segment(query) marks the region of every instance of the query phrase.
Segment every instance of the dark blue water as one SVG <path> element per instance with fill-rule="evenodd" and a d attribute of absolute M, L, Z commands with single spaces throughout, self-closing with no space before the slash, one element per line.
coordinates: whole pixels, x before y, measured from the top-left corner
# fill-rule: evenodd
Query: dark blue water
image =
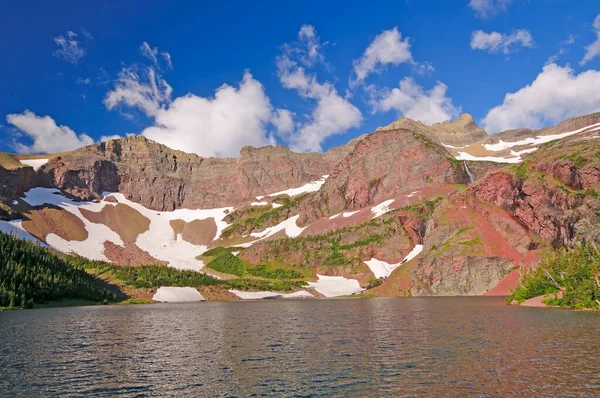
<path fill-rule="evenodd" d="M 245 302 L 220 302 L 173 305 L 109 306 L 50 309 L 0 313 L 0 395 L 10 397 L 58 396 L 356 396 L 596 396 L 600 396 L 600 314 L 565 310 L 506 307 L 501 300 L 492 298 L 400 298 L 392 299 L 308 300 Z"/>

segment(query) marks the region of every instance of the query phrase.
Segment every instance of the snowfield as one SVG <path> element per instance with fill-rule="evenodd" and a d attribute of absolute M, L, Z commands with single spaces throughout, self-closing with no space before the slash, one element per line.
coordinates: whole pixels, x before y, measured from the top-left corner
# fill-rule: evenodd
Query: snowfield
<path fill-rule="evenodd" d="M 317 274 L 318 280 L 317 282 L 308 282 L 308 285 L 326 297 L 335 297 L 355 294 L 364 290 L 360 285 L 358 281 L 354 279 L 348 279 L 342 276 L 326 276 Z"/>
<path fill-rule="evenodd" d="M 19 160 L 22 164 L 33 167 L 34 170 L 36 171 L 43 165 L 47 163 L 49 159 L 21 159 L 23 160 Z"/>
<path fill-rule="evenodd" d="M 376 278 L 387 278 L 395 269 L 399 267 L 403 264 L 413 259 L 421 253 L 423 249 L 423 245 L 417 244 L 412 250 L 400 263 L 390 264 L 386 262 L 375 258 L 370 258 L 372 259 L 364 262 L 372 271 Z"/>
<path fill-rule="evenodd" d="M 325 182 L 329 175 L 324 175 L 321 179 L 306 184 L 298 188 L 293 188 L 278 192 L 267 195 L 273 197 L 283 195 L 287 195 L 291 197 L 299 195 L 305 193 L 314 192 L 318 191 Z"/>
<path fill-rule="evenodd" d="M 297 298 L 315 298 L 312 294 L 308 292 L 303 290 L 291 293 L 283 293 L 263 291 L 259 292 L 253 292 L 241 291 L 233 289 L 228 291 L 234 294 L 240 298 L 244 300 L 254 300 L 270 298 L 282 298 L 286 299 Z"/>
<path fill-rule="evenodd" d="M 198 291 L 198 290 L 192 287 L 160 287 L 154 295 L 152 299 L 155 301 L 175 303 L 176 302 L 194 302 L 205 301 L 205 299 Z"/>
<path fill-rule="evenodd" d="M 121 193 L 105 193 L 105 197 L 112 196 L 119 203 L 125 204 L 141 213 L 145 217 L 150 220 L 149 230 L 139 235 L 136 241 L 137 246 L 159 260 L 166 261 L 169 266 L 180 269 L 201 270 L 204 266 L 204 262 L 195 258 L 207 250 L 207 246 L 195 245 L 183 240 L 180 234 L 176 237 L 171 233 L 172 229 L 170 225 L 170 220 L 181 220 L 188 222 L 213 218 L 218 228 L 214 239 L 218 239 L 221 233 L 229 224 L 222 220 L 234 209 L 230 207 L 225 208 L 200 210 L 180 209 L 170 212 L 157 212 L 125 198 Z M 46 239 L 48 245 L 60 251 L 68 253 L 73 252 L 93 260 L 110 261 L 104 254 L 104 242 L 108 241 L 123 247 L 124 243 L 118 234 L 102 224 L 91 223 L 81 213 L 78 209 L 84 209 L 95 212 L 99 212 L 106 206 L 116 206 L 117 203 L 104 201 L 98 202 L 75 202 L 61 195 L 58 190 L 45 188 L 33 188 L 25 194 L 23 200 L 32 206 L 38 206 L 49 204 L 59 207 L 75 215 L 83 222 L 88 234 L 88 238 L 82 242 L 65 240 L 54 234 L 49 234 Z"/>
<path fill-rule="evenodd" d="M 75 202 L 60 194 L 60 190 L 47 188 L 34 188 L 24 194 L 23 200 L 31 206 L 53 205 L 63 209 L 71 213 L 80 219 L 83 223 L 85 228 L 88 233 L 88 237 L 83 241 L 68 241 L 55 234 L 50 234 L 46 236 L 46 241 L 49 246 L 64 253 L 75 253 L 89 259 L 103 261 L 110 261 L 104 254 L 104 242 L 108 241 L 123 247 L 123 242 L 120 236 L 105 225 L 92 223 L 85 218 L 78 209 L 83 208 L 91 211 L 98 212 L 102 210 L 106 203 L 80 202 Z"/>
<path fill-rule="evenodd" d="M 477 161 L 488 161 L 498 163 L 519 163 L 523 160 L 519 157 L 521 156 L 507 158 L 503 157 L 484 156 L 480 157 L 474 156 L 468 153 L 464 152 L 458 152 L 458 156 L 454 157 L 458 160 Z"/>
<path fill-rule="evenodd" d="M 259 238 L 261 240 L 271 236 L 283 230 L 288 237 L 297 237 L 303 232 L 306 227 L 298 227 L 296 223 L 300 215 L 296 215 L 272 227 L 267 228 L 261 232 L 254 232 L 250 234 L 252 237 Z"/>

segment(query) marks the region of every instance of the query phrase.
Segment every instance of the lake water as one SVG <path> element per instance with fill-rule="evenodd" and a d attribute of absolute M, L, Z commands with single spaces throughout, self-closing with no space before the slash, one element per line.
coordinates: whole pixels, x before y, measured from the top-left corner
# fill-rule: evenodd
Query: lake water
<path fill-rule="evenodd" d="M 600 314 L 565 310 L 509 307 L 498 298 L 382 298 L 372 299 L 263 301 L 257 302 L 214 302 L 189 304 L 61 308 L 0 313 L 0 395 L 13 397 L 56 396 L 366 396 L 542 396 L 600 396 Z"/>

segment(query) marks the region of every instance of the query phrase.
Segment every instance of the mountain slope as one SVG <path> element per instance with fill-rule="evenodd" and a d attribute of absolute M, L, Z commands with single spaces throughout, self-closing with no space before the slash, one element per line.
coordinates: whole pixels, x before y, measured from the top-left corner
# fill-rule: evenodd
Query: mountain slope
<path fill-rule="evenodd" d="M 593 114 L 538 131 L 524 129 L 487 137 L 467 114 L 456 120 L 429 126 L 406 119 L 322 154 L 292 152 L 283 147 L 243 148 L 238 159 L 204 158 L 174 150 L 140 137 L 129 137 L 43 158 L 4 155 L 0 168 L 1 230 L 39 240 L 60 251 L 129 266 L 154 264 L 199 271 L 231 281 L 246 275 L 259 279 L 267 275 L 297 275 L 310 284 L 302 289 L 317 297 L 359 293 L 367 295 L 461 295 L 506 294 L 515 287 L 520 271 L 532 267 L 553 247 L 571 246 L 581 241 L 600 241 L 600 152 L 596 145 L 600 132 L 600 114 Z M 471 152 L 473 158 L 499 160 L 495 162 L 464 160 L 465 153 L 483 148 L 487 153 Z M 211 248 L 236 247 L 216 257 L 204 254 Z"/>

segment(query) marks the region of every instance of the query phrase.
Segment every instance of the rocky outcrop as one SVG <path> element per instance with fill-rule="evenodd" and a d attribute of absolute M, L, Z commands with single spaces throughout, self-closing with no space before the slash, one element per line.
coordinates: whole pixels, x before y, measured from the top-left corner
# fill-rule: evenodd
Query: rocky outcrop
<path fill-rule="evenodd" d="M 436 139 L 445 144 L 455 146 L 465 146 L 486 138 L 487 134 L 483 129 L 477 126 L 471 115 L 464 114 L 453 121 L 446 121 L 428 126 L 419 121 L 417 121 L 404 117 L 384 127 L 379 127 L 377 131 L 405 129 L 429 136 L 431 138 Z"/>
<path fill-rule="evenodd" d="M 533 181 L 517 179 L 511 174 L 504 172 L 498 172 L 490 175 L 479 183 L 471 187 L 469 192 L 477 198 L 487 203 L 501 207 L 507 211 L 541 238 L 556 247 L 562 245 L 572 245 L 576 237 L 576 225 L 583 219 L 593 218 L 600 205 L 595 197 L 582 194 L 574 194 L 552 187 L 545 181 Z"/>
<path fill-rule="evenodd" d="M 71 195 L 86 200 L 99 199 L 104 191 L 119 191 L 129 199 L 152 209 L 165 211 L 181 208 L 211 208 L 235 205 L 255 196 L 297 187 L 320 178 L 329 172 L 342 156 L 352 149 L 350 145 L 325 154 L 311 153 L 295 153 L 283 147 L 242 148 L 239 159 L 202 158 L 196 155 L 174 150 L 141 137 L 129 137 L 83 148 L 57 157 L 41 168 L 39 173 L 45 186 L 55 186 Z"/>
<path fill-rule="evenodd" d="M 467 183 L 469 178 L 462 162 L 456 161 L 442 146 L 423 135 L 406 130 L 392 130 L 373 133 L 361 140 L 350 154 L 335 167 L 330 176 L 317 194 L 304 204 L 304 211 L 298 223 L 304 224 L 326 215 L 336 214 L 344 210 L 355 210 L 387 200 L 403 192 L 409 193 L 422 187 L 452 183 Z"/>

